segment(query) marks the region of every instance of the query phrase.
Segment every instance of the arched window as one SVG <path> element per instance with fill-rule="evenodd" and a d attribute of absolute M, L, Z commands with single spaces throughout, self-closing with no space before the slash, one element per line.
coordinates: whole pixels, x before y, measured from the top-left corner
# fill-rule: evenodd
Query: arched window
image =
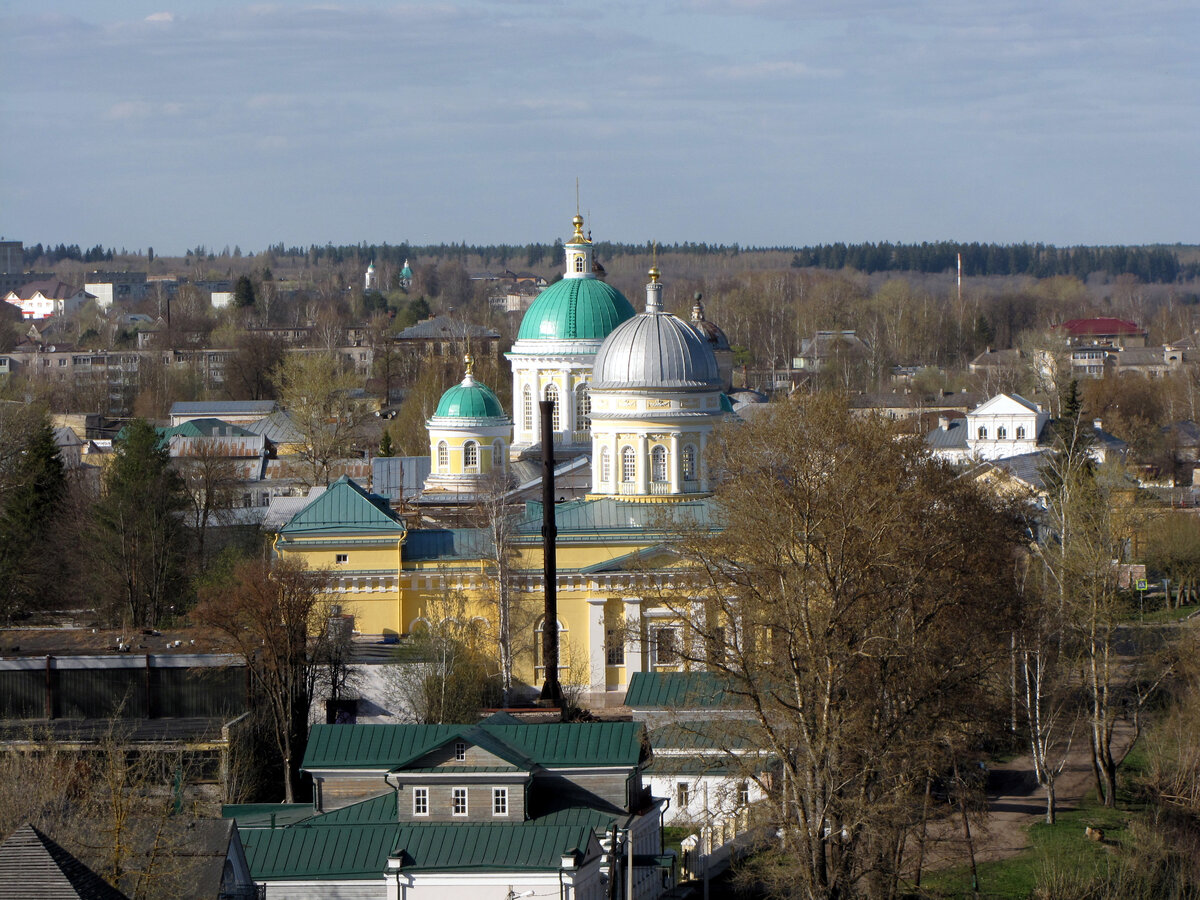
<path fill-rule="evenodd" d="M 590 429 L 590 421 L 591 405 L 589 384 L 581 383 L 575 388 L 575 418 L 574 431 L 584 431 Z"/>
<path fill-rule="evenodd" d="M 582 254 L 575 256 L 574 263 L 574 271 L 581 274 L 584 270 L 584 259 Z"/>
<path fill-rule="evenodd" d="M 630 483 L 634 482 L 636 474 L 636 455 L 633 447 L 626 445 L 621 452 L 621 481 L 624 483 Z"/>
<path fill-rule="evenodd" d="M 437 446 L 437 462 L 438 472 L 445 473 L 448 469 L 449 461 L 448 444 L 444 441 L 440 441 Z"/>
<path fill-rule="evenodd" d="M 694 445 L 688 444 L 682 448 L 682 473 L 684 481 L 696 481 L 696 449 Z"/>
<path fill-rule="evenodd" d="M 561 675 L 564 669 L 568 667 L 569 657 L 569 648 L 568 644 L 569 630 L 560 618 L 558 622 L 559 670 Z M 544 644 L 543 633 L 545 629 L 545 617 L 543 616 L 537 623 L 535 630 L 535 666 L 539 669 L 544 668 Z"/>
<path fill-rule="evenodd" d="M 652 480 L 655 482 L 668 482 L 667 449 L 661 445 L 656 445 L 651 452 L 651 464 Z"/>
<path fill-rule="evenodd" d="M 477 442 L 473 441 L 467 441 L 464 445 L 463 449 L 464 461 L 464 471 L 471 473 L 477 473 L 479 469 L 479 446 Z"/>
<path fill-rule="evenodd" d="M 1018 426 L 1016 430 L 1016 440 L 1023 440 L 1025 437 L 1025 428 L 1022 426 Z"/>
<path fill-rule="evenodd" d="M 523 388 L 523 427 L 526 432 L 532 432 L 534 427 L 534 413 L 533 390 L 528 384 Z"/>
<path fill-rule="evenodd" d="M 983 440 L 987 438 L 987 428 L 981 425 L 978 429 L 978 439 Z"/>
<path fill-rule="evenodd" d="M 1007 431 L 1005 426 L 999 426 L 997 430 L 997 439 L 1002 440 L 1006 439 L 1007 435 Z"/>
<path fill-rule="evenodd" d="M 492 461 L 491 463 L 493 468 L 502 470 L 504 465 L 504 456 L 505 452 L 503 440 L 498 439 L 493 442 L 492 449 Z"/>
<path fill-rule="evenodd" d="M 546 386 L 545 391 L 544 399 L 553 403 L 551 423 L 551 430 L 557 433 L 560 429 L 560 413 L 559 394 L 557 386 L 552 383 Z"/>
<path fill-rule="evenodd" d="M 602 447 L 600 451 L 600 482 L 606 484 L 611 482 L 611 461 L 609 447 Z"/>

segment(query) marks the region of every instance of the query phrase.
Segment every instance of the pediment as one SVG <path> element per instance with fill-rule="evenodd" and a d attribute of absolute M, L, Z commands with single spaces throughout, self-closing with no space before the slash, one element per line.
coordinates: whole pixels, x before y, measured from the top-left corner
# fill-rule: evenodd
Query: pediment
<path fill-rule="evenodd" d="M 1006 416 L 1037 415 L 1038 411 L 1036 404 L 1018 395 L 1000 394 L 983 403 L 969 414 L 970 417 L 991 416 Z"/>

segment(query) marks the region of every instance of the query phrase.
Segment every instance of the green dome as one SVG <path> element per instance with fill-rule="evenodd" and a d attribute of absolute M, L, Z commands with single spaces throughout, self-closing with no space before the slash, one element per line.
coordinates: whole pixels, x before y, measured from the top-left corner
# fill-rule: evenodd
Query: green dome
<path fill-rule="evenodd" d="M 435 417 L 463 418 L 479 419 L 484 418 L 504 418 L 505 414 L 500 402 L 494 393 L 485 385 L 475 382 L 471 375 L 467 375 L 463 382 L 448 389 L 441 398 L 434 414 Z"/>
<path fill-rule="evenodd" d="M 622 293 L 604 282 L 593 278 L 564 278 L 544 290 L 530 307 L 523 318 L 517 340 L 558 340 L 563 341 L 597 339 L 602 340 L 620 324 L 636 315 L 633 307 Z"/>

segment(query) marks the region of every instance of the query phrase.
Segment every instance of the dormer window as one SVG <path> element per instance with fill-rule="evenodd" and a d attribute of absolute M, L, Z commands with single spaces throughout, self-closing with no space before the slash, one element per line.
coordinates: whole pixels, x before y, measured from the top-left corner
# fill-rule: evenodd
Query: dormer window
<path fill-rule="evenodd" d="M 577 273 L 584 273 L 584 259 L 582 255 L 576 255 L 574 259 L 574 271 Z"/>
<path fill-rule="evenodd" d="M 466 743 L 461 741 L 454 744 L 455 761 L 466 761 Z"/>

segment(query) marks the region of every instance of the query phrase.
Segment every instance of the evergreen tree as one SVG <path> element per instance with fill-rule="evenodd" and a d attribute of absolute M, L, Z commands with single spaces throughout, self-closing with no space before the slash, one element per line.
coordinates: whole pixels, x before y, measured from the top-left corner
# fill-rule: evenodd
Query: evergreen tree
<path fill-rule="evenodd" d="M 114 441 L 114 456 L 103 478 L 102 496 L 96 507 L 95 547 L 100 605 L 116 620 L 123 619 L 136 626 L 156 626 L 167 612 L 170 602 L 181 595 L 185 579 L 185 546 L 181 513 L 190 503 L 183 480 L 171 467 L 169 452 L 159 433 L 144 419 L 134 419 Z"/>
<path fill-rule="evenodd" d="M 392 439 L 390 433 L 385 430 L 379 444 L 378 453 L 378 457 L 390 457 L 394 455 L 394 449 Z"/>
<path fill-rule="evenodd" d="M 3 474 L 3 490 L 0 494 L 0 619 L 9 620 L 34 608 L 51 593 L 57 571 L 54 555 L 48 552 L 47 543 L 55 532 L 56 521 L 64 503 L 66 492 L 64 469 L 50 424 L 42 417 L 10 458 L 11 463 Z M 7 441 L 21 437 L 8 428 L 0 428 L 0 436 Z"/>
<path fill-rule="evenodd" d="M 255 290 L 252 282 L 248 276 L 242 275 L 235 281 L 234 290 L 234 305 L 239 308 L 244 308 L 253 306 L 256 300 Z"/>

